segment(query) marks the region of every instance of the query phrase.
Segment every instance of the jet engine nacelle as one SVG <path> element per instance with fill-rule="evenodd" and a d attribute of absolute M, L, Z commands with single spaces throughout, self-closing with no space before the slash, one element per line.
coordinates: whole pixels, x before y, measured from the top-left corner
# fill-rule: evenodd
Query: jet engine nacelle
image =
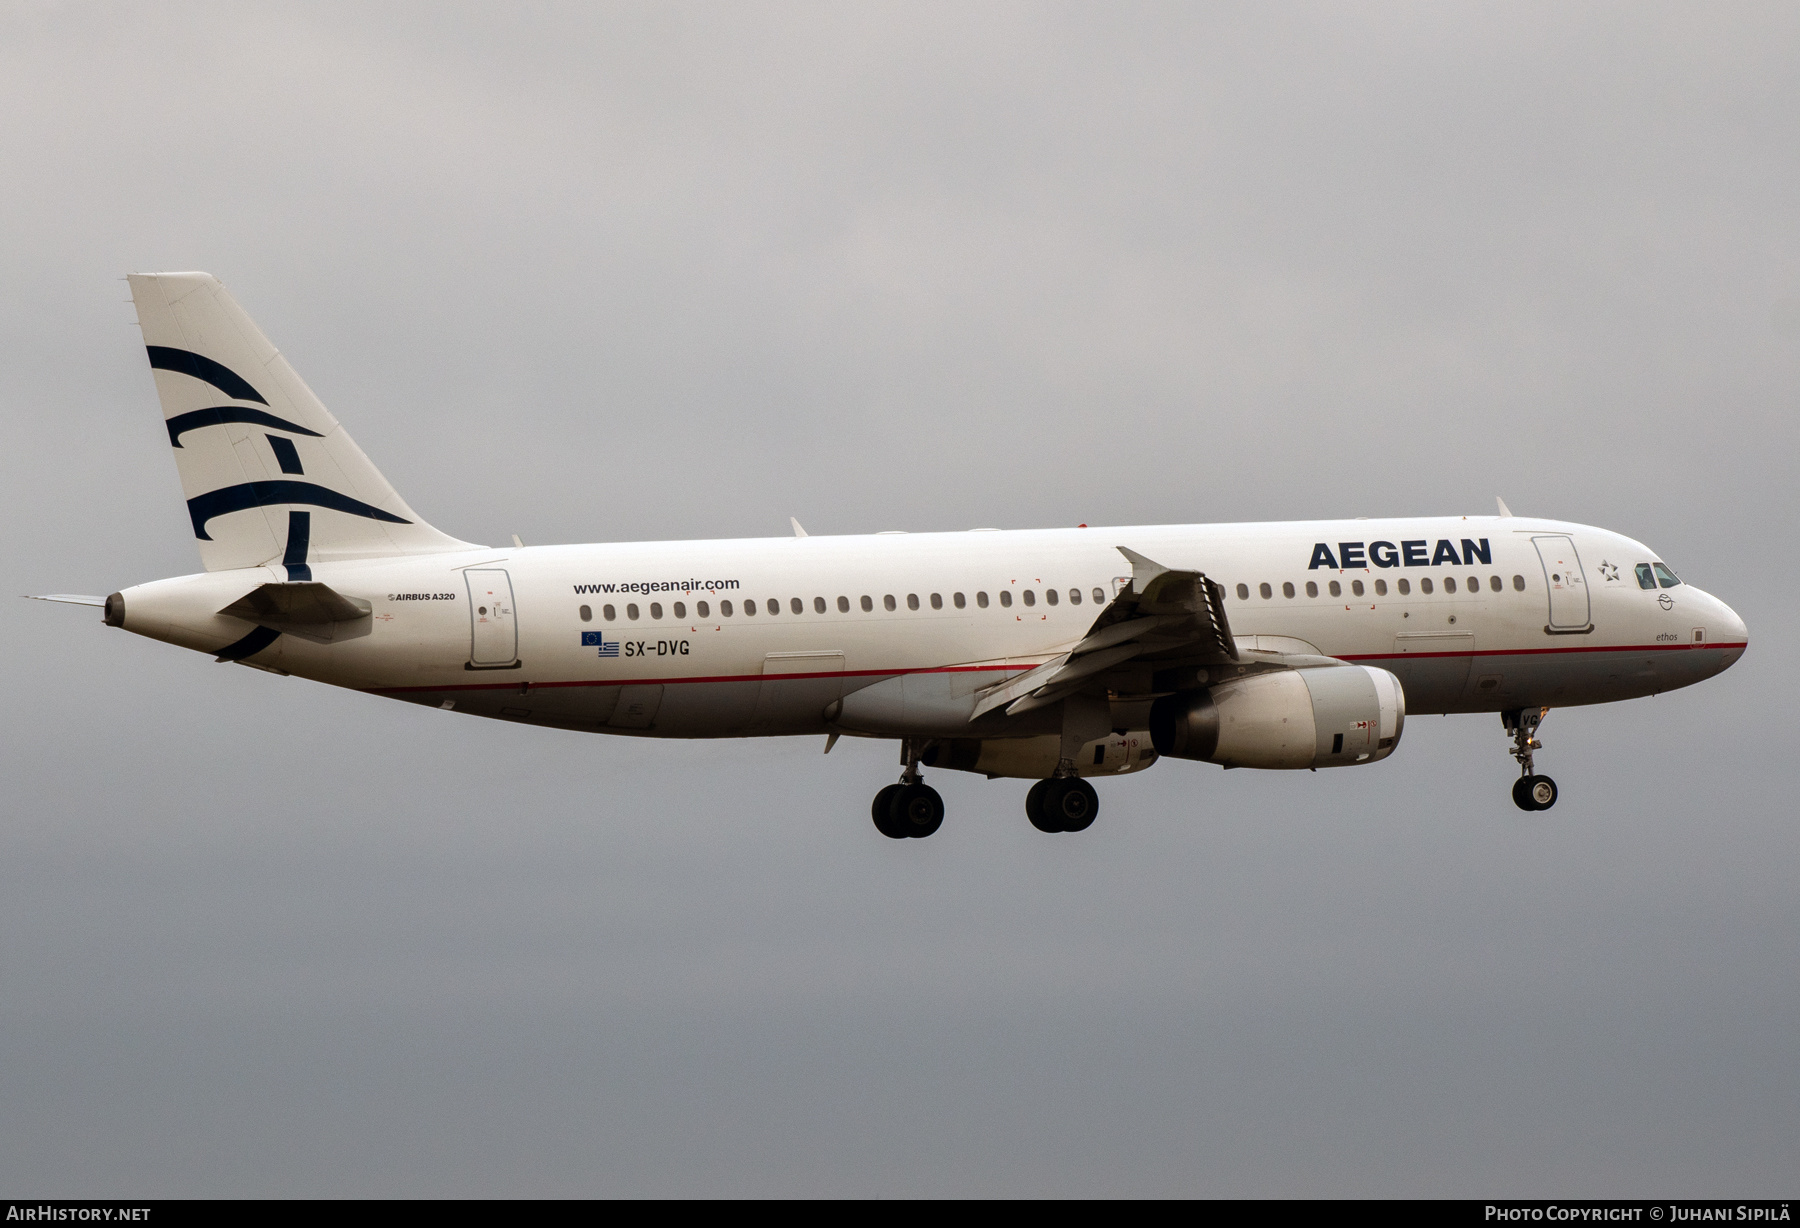
<path fill-rule="evenodd" d="M 1154 746 L 1161 755 L 1218 763 L 1228 767 L 1294 769 L 1371 763 L 1387 757 L 1399 743 L 1404 723 L 1404 693 L 1398 677 L 1380 668 L 1347 664 L 1256 674 L 1222 683 L 1206 690 L 1177 693 L 1157 700 L 1151 709 L 1150 730 Z"/>

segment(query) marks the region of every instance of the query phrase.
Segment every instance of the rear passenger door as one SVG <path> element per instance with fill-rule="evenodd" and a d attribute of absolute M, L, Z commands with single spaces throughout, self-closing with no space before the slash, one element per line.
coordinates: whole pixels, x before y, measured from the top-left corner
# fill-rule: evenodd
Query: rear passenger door
<path fill-rule="evenodd" d="M 510 574 L 504 569 L 467 569 L 464 573 L 468 591 L 471 626 L 471 653 L 467 669 L 499 669 L 515 667 L 518 663 L 517 648 L 518 639 Z"/>

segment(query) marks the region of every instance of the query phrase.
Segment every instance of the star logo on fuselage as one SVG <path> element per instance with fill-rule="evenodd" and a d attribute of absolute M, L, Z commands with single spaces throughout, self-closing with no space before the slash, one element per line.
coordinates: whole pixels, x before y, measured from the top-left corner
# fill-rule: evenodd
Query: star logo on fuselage
<path fill-rule="evenodd" d="M 1618 566 L 1609 562 L 1603 561 L 1598 565 L 1604 580 L 1611 582 L 1621 580 L 1620 571 Z"/>

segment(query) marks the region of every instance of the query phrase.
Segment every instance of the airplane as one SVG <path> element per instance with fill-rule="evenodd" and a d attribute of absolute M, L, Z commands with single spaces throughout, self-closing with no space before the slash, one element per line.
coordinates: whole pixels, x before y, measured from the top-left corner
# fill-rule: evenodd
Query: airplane
<path fill-rule="evenodd" d="M 215 277 L 195 272 L 128 276 L 204 572 L 130 586 L 105 598 L 55 593 L 39 599 L 102 607 L 105 625 L 205 653 L 214 659 L 463 714 L 573 731 L 667 738 L 825 735 L 827 754 L 842 735 L 898 741 L 901 776 L 875 794 L 873 826 L 892 839 L 928 837 L 944 822 L 944 801 L 922 778 L 925 767 L 1032 781 L 1024 808 L 1037 830 L 1060 834 L 1090 828 L 1100 808 L 1093 782 L 1175 759 L 1273 771 L 1373 765 L 1397 752 L 1407 714 L 1498 713 L 1520 771 L 1512 799 L 1525 812 L 1552 808 L 1559 788 L 1533 765 L 1549 708 L 1621 701 L 1689 686 L 1731 667 L 1747 649 L 1747 626 L 1724 602 L 1686 583 L 1646 545 L 1598 527 L 1514 515 L 1497 499 L 1498 515 L 818 536 L 707 540 L 495 547 L 458 540 L 431 526 L 404 501 Z"/>

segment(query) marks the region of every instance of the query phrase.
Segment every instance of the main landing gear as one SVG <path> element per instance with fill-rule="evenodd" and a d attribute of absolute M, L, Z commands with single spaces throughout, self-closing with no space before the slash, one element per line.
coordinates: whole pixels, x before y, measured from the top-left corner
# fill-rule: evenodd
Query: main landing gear
<path fill-rule="evenodd" d="M 941 826 L 946 810 L 938 791 L 923 783 L 918 761 L 925 746 L 908 738 L 902 745 L 902 760 L 905 766 L 899 782 L 887 786 L 878 792 L 872 806 L 872 819 L 878 831 L 892 839 L 921 838 L 931 835 Z"/>
<path fill-rule="evenodd" d="M 1027 794 L 1026 813 L 1034 827 L 1046 833 L 1079 832 L 1090 827 L 1098 813 L 1098 796 L 1093 786 L 1073 773 L 1073 767 L 1065 761 L 1058 771 L 1070 773 L 1037 782 Z"/>
<path fill-rule="evenodd" d="M 1555 804 L 1558 796 L 1557 786 L 1551 777 L 1533 774 L 1533 752 L 1543 746 L 1534 736 L 1549 708 L 1504 710 L 1501 714 L 1504 729 L 1514 738 L 1514 748 L 1511 753 L 1520 764 L 1521 776 L 1512 789 L 1513 801 L 1522 810 L 1531 811 L 1547 810 Z"/>
<path fill-rule="evenodd" d="M 892 839 L 922 838 L 937 832 L 943 821 L 946 807 L 937 791 L 924 783 L 918 766 L 927 742 L 909 739 L 902 743 L 903 771 L 899 781 L 880 790 L 872 803 L 871 815 L 878 832 Z M 1073 765 L 1064 760 L 1055 777 L 1034 783 L 1027 796 L 1026 809 L 1032 825 L 1045 833 L 1080 832 L 1091 826 L 1098 812 L 1098 796 L 1093 786 L 1076 775 Z"/>

